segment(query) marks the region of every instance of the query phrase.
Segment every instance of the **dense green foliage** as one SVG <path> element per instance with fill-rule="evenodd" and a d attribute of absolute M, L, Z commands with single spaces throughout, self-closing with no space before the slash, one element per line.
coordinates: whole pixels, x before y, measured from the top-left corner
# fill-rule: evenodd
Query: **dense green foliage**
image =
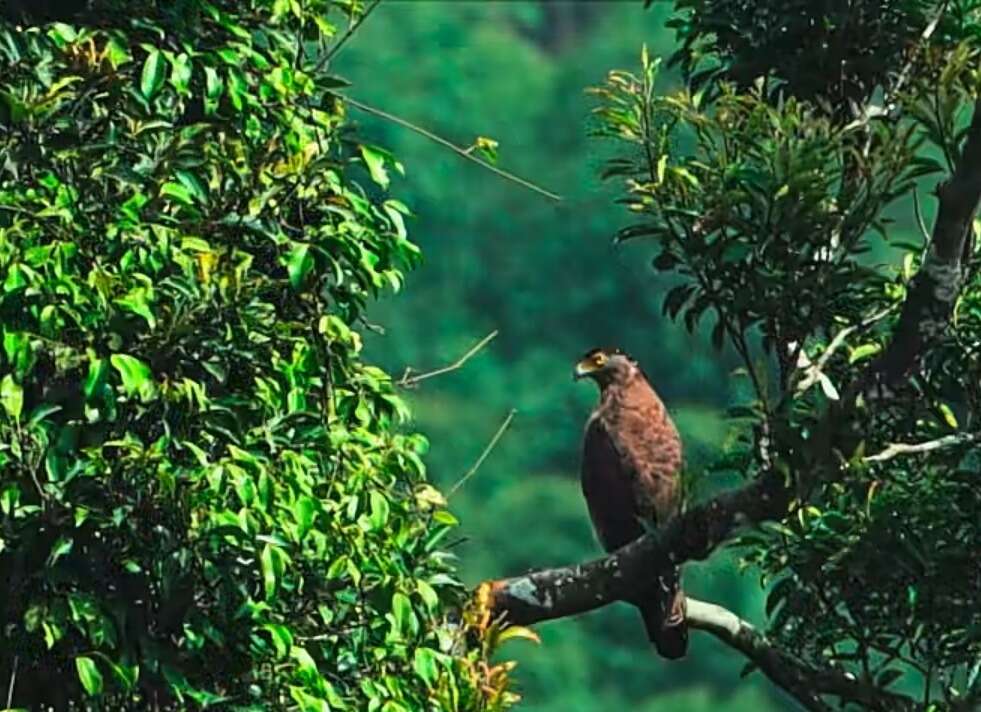
<path fill-rule="evenodd" d="M 438 545 L 455 522 L 422 472 L 426 440 L 396 427 L 407 411 L 385 373 L 361 361 L 359 328 L 368 299 L 401 285 L 403 269 L 417 260 L 418 249 L 406 238 L 402 204 L 384 196 L 395 160 L 346 131 L 344 108 L 329 92 L 340 84 L 328 71 L 331 43 L 358 7 L 326 0 L 255 0 L 247 2 L 90 2 L 74 24 L 0 24 L 0 320 L 3 332 L 0 439 L 0 673 L 15 708 L 182 709 L 219 704 L 228 709 L 377 710 L 484 709 L 504 703 L 502 669 L 482 665 L 483 648 L 470 650 L 462 628 L 444 623 L 446 607 L 460 601 L 460 589 Z"/>
<path fill-rule="evenodd" d="M 620 235 L 653 239 L 662 250 L 654 265 L 685 277 L 665 298 L 664 310 L 690 327 L 712 312 L 715 342 L 735 346 L 756 389 L 754 404 L 733 414 L 744 423 L 744 434 L 721 464 L 750 476 L 776 468 L 785 473 L 799 495 L 787 521 L 742 538 L 746 560 L 775 583 L 766 602 L 772 636 L 811 665 L 838 664 L 872 685 L 910 690 L 926 707 L 941 708 L 976 694 L 981 646 L 977 608 L 981 501 L 977 493 L 976 435 L 981 254 L 969 239 L 963 267 L 967 276 L 950 329 L 926 346 L 922 367 L 869 392 L 868 364 L 887 345 L 896 331 L 902 304 L 923 257 L 923 242 L 898 239 L 887 210 L 896 198 L 910 195 L 924 175 L 944 180 L 960 155 L 971 108 L 978 96 L 980 6 L 972 2 L 916 3 L 924 12 L 890 14 L 890 42 L 863 44 L 869 64 L 855 69 L 850 108 L 842 106 L 838 87 L 812 85 L 804 65 L 780 61 L 758 34 L 801 24 L 833 29 L 841 23 L 824 8 L 771 7 L 767 26 L 734 19 L 746 41 L 737 47 L 725 33 L 716 33 L 720 3 L 681 2 L 685 87 L 664 93 L 654 87 L 657 63 L 645 54 L 640 75 L 615 72 L 601 91 L 603 134 L 617 138 L 625 148 L 608 172 L 624 180 L 628 207 L 639 220 Z M 742 52 L 757 60 L 758 82 L 734 86 L 723 69 L 746 59 Z M 867 255 L 882 242 L 902 253 L 900 268 L 874 262 Z M 848 20 L 863 28 L 885 3 L 857 3 Z M 888 450 L 891 443 L 934 443 L 915 457 Z M 821 33 L 801 39 L 801 59 L 824 40 Z M 709 86 L 699 68 L 715 67 Z M 869 37 L 885 31 L 872 23 Z"/>

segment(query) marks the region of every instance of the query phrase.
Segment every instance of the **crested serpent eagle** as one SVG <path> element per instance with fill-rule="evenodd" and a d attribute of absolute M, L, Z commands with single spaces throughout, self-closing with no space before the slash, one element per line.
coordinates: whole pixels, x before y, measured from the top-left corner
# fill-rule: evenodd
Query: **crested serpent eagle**
<path fill-rule="evenodd" d="M 677 512 L 680 502 L 679 482 L 682 460 L 682 445 L 677 431 L 663 403 L 635 361 L 618 349 L 593 349 L 576 364 L 575 379 L 590 378 L 598 384 L 600 391 L 599 403 L 587 422 L 582 451 L 582 487 L 591 519 L 598 538 L 606 551 L 611 552 L 642 536 L 648 527 L 662 526 Z M 679 567 L 671 567 L 660 572 L 653 584 L 629 600 L 641 611 L 648 636 L 663 657 L 674 659 L 685 656 L 688 640 L 684 597 L 681 587 Z"/>

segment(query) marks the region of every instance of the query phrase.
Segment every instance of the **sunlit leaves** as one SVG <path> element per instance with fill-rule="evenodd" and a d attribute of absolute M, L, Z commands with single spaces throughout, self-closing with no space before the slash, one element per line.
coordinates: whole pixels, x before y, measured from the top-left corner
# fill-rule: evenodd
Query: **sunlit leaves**
<path fill-rule="evenodd" d="M 409 415 L 388 374 L 360 361 L 362 317 L 371 298 L 402 287 L 403 271 L 420 259 L 404 224 L 407 207 L 386 193 L 396 158 L 345 130 L 343 107 L 322 99 L 340 81 L 314 69 L 338 21 L 357 9 L 326 0 L 186 3 L 92 1 L 92 25 L 0 26 L 0 125 L 12 129 L 0 149 L 0 220 L 2 362 L 0 366 L 0 577 L 33 581 L 9 612 L 21 659 L 14 700 L 33 710 L 96 696 L 106 709 L 142 708 L 150 697 L 163 709 L 242 704 L 265 708 L 418 710 L 456 696 L 460 712 L 484 711 L 485 681 L 475 676 L 482 653 L 461 630 L 445 627 L 446 606 L 459 604 L 460 588 L 439 548 L 450 518 L 438 493 L 419 499 L 426 486 L 418 439 L 396 429 Z M 438 659 L 439 672 L 418 677 L 416 646 L 457 651 Z"/>
<path fill-rule="evenodd" d="M 0 403 L 9 416 L 15 419 L 19 419 L 23 409 L 23 388 L 16 382 L 11 374 L 7 374 L 0 382 Z"/>
<path fill-rule="evenodd" d="M 299 289 L 304 283 L 308 275 L 314 266 L 314 261 L 309 244 L 300 243 L 295 245 L 288 255 L 286 259 L 290 282 L 295 289 Z"/>
<path fill-rule="evenodd" d="M 264 593 L 267 600 L 275 597 L 281 584 L 288 560 L 287 554 L 277 546 L 268 543 L 262 549 L 261 558 L 261 564 L 263 579 Z"/>
<path fill-rule="evenodd" d="M 383 188 L 388 187 L 390 180 L 388 173 L 385 167 L 385 158 L 384 154 L 374 147 L 365 145 L 359 147 L 363 158 L 373 180 Z"/>

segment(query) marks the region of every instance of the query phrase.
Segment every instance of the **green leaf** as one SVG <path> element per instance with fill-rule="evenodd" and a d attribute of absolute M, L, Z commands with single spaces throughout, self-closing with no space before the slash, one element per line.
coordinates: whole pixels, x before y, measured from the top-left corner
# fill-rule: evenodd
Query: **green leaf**
<path fill-rule="evenodd" d="M 278 657 L 285 658 L 289 653 L 293 646 L 293 636 L 290 630 L 285 626 L 277 624 L 266 624 L 263 628 L 269 632 Z"/>
<path fill-rule="evenodd" d="M 117 664 L 106 659 L 114 676 L 126 692 L 132 691 L 135 687 L 139 677 L 139 665 Z"/>
<path fill-rule="evenodd" d="M 299 290 L 304 283 L 308 275 L 314 266 L 314 261 L 310 251 L 310 245 L 303 243 L 295 243 L 286 260 L 290 283 L 294 289 Z"/>
<path fill-rule="evenodd" d="M 78 35 L 77 31 L 72 26 L 59 22 L 51 24 L 48 30 L 48 34 L 56 43 L 60 47 L 75 42 Z"/>
<path fill-rule="evenodd" d="M 90 658 L 86 656 L 80 656 L 75 658 L 76 669 L 80 680 L 87 693 L 91 696 L 96 696 L 101 694 L 103 690 L 103 678 L 94 661 Z"/>
<path fill-rule="evenodd" d="M 433 513 L 433 519 L 438 523 L 448 526 L 456 526 L 459 524 L 459 520 L 447 510 L 438 510 Z"/>
<path fill-rule="evenodd" d="M 5 331 L 3 338 L 4 351 L 8 360 L 13 367 L 16 376 L 21 379 L 27 375 L 33 365 L 34 355 L 30 339 L 30 335 L 24 332 L 10 331 Z"/>
<path fill-rule="evenodd" d="M 192 194 L 185 186 L 179 183 L 171 182 L 166 182 L 161 186 L 160 193 L 160 197 L 168 197 L 173 199 L 177 202 L 188 206 L 193 204 Z"/>
<path fill-rule="evenodd" d="M 186 190 L 189 196 L 198 202 L 202 204 L 206 203 L 208 198 L 208 189 L 198 176 L 191 172 L 186 170 L 176 170 L 175 175 L 180 183 Z"/>
<path fill-rule="evenodd" d="M 189 56 L 185 53 L 181 53 L 169 59 L 172 66 L 171 71 L 170 82 L 180 94 L 189 94 L 190 84 L 193 71 L 192 65 Z"/>
<path fill-rule="evenodd" d="M 279 548 L 267 543 L 263 549 L 260 558 L 263 580 L 265 598 L 270 601 L 275 598 L 282 579 L 287 559 L 286 554 Z"/>
<path fill-rule="evenodd" d="M 49 404 L 41 404 L 32 411 L 28 420 L 28 425 L 32 426 L 42 422 L 49 416 L 62 410 L 62 405 L 47 403 Z"/>
<path fill-rule="evenodd" d="M 393 595 L 392 604 L 393 613 L 396 629 L 402 638 L 409 638 L 413 636 L 418 632 L 419 626 L 418 620 L 412 608 L 410 598 L 401 592 L 397 592 Z"/>
<path fill-rule="evenodd" d="M 153 378 L 152 372 L 148 365 L 136 358 L 125 354 L 113 354 L 110 358 L 111 365 L 118 371 L 122 379 L 123 389 L 127 395 L 138 395 L 141 401 L 145 403 L 154 400 L 157 395 L 157 386 Z"/>
<path fill-rule="evenodd" d="M 437 662 L 437 653 L 429 648 L 420 647 L 416 649 L 414 654 L 413 667 L 417 675 L 425 682 L 427 686 L 432 687 L 438 679 L 439 673 Z"/>
<path fill-rule="evenodd" d="M 944 420 L 952 429 L 956 429 L 959 427 L 957 419 L 949 405 L 945 403 L 939 403 L 938 406 Z"/>
<path fill-rule="evenodd" d="M 96 358 L 90 361 L 88 372 L 83 385 L 83 390 L 86 400 L 92 400 L 95 395 L 99 392 L 107 377 L 109 365 L 105 359 L 100 358 Z"/>
<path fill-rule="evenodd" d="M 152 99 L 160 89 L 165 79 L 165 74 L 166 62 L 162 53 L 156 49 L 152 49 L 146 59 L 144 63 L 141 75 L 140 87 L 142 95 L 148 100 Z"/>
<path fill-rule="evenodd" d="M 880 352 L 883 347 L 877 343 L 867 343 L 852 349 L 849 355 L 849 364 L 853 364 L 868 358 Z"/>
<path fill-rule="evenodd" d="M 509 626 L 499 634 L 497 641 L 500 645 L 509 640 L 516 639 L 524 639 L 529 640 L 537 644 L 541 644 L 540 636 L 533 630 L 527 627 L 521 626 Z"/>
<path fill-rule="evenodd" d="M 372 491 L 369 496 L 370 504 L 370 514 L 369 519 L 372 529 L 377 531 L 383 528 L 389 519 L 390 509 L 389 503 L 385 496 L 379 491 Z"/>
<path fill-rule="evenodd" d="M 224 83 L 217 71 L 212 66 L 205 66 L 205 73 L 206 84 L 205 91 L 205 111 L 206 115 L 213 115 L 218 109 L 221 96 L 224 90 Z"/>
<path fill-rule="evenodd" d="M 139 287 L 130 291 L 126 296 L 114 299 L 114 304 L 125 310 L 133 313 L 143 318 L 152 330 L 156 328 L 156 319 L 150 307 L 149 301 L 150 295 L 147 289 L 143 287 Z"/>
<path fill-rule="evenodd" d="M 53 566 L 62 557 L 71 552 L 74 542 L 72 538 L 64 536 L 60 536 L 51 549 L 47 562 L 48 566 Z"/>
<path fill-rule="evenodd" d="M 360 151 L 371 176 L 374 181 L 383 188 L 389 187 L 390 179 L 388 173 L 385 167 L 385 155 L 377 149 L 373 147 L 365 145 L 359 145 Z"/>
<path fill-rule="evenodd" d="M 313 524 L 317 509 L 317 502 L 312 498 L 306 495 L 302 495 L 297 501 L 293 509 L 295 519 L 297 523 L 297 535 L 298 539 L 302 539 L 309 531 Z"/>
<path fill-rule="evenodd" d="M 0 382 L 0 402 L 7 413 L 16 420 L 19 420 L 23 407 L 24 399 L 22 387 L 16 382 L 11 374 L 7 374 Z"/>

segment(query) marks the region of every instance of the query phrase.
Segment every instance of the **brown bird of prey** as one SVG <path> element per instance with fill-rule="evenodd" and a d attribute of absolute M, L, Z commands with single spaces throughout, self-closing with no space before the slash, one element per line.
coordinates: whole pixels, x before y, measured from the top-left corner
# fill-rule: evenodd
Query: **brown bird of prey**
<path fill-rule="evenodd" d="M 663 525 L 678 509 L 680 503 L 679 480 L 682 461 L 682 447 L 679 435 L 661 400 L 635 361 L 619 349 L 593 349 L 576 364 L 575 379 L 590 378 L 598 384 L 600 391 L 599 403 L 587 422 L 584 437 L 581 474 L 583 491 L 596 535 L 606 551 L 611 552 L 642 536 L 649 528 Z M 659 572 L 654 583 L 630 600 L 641 612 L 648 635 L 662 657 L 674 659 L 685 656 L 688 639 L 684 597 L 677 566 Z"/>

